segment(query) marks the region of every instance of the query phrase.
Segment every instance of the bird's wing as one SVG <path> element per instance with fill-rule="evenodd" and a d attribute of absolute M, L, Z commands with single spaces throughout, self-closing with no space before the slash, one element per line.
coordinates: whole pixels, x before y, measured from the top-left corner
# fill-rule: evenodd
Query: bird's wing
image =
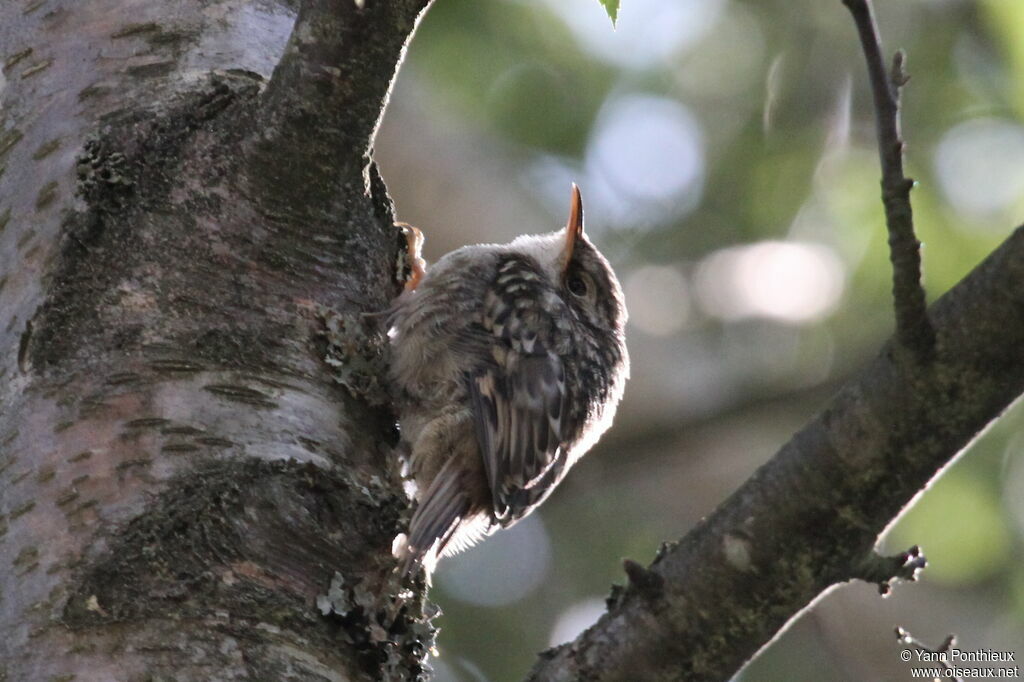
<path fill-rule="evenodd" d="M 565 367 L 559 355 L 542 341 L 537 329 L 545 328 L 552 311 L 544 308 L 536 298 L 519 297 L 536 305 L 517 306 L 505 296 L 490 295 L 485 303 L 484 326 L 493 335 L 493 362 L 489 362 L 468 378 L 468 388 L 477 436 L 492 496 L 495 521 L 506 527 L 524 516 L 550 493 L 564 473 L 567 454 L 565 449 L 567 396 Z"/>

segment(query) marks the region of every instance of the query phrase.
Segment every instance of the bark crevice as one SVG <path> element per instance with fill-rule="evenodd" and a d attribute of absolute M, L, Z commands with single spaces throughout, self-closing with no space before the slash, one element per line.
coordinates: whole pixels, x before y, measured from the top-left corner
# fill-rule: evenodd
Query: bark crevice
<path fill-rule="evenodd" d="M 175 101 L 150 110 L 120 110 L 86 141 L 77 162 L 78 193 L 85 202 L 85 210 L 71 212 L 66 218 L 48 295 L 35 318 L 35 332 L 29 353 L 34 367 L 47 371 L 86 348 L 93 355 L 140 346 L 146 320 L 142 316 L 132 321 L 110 319 L 115 307 L 125 312 L 125 296 L 145 297 L 156 287 L 158 276 L 141 277 L 139 271 L 162 260 L 153 251 L 171 249 L 184 261 L 210 260 L 209 250 L 194 230 L 201 203 L 207 214 L 219 208 L 217 198 L 210 193 L 172 196 L 181 186 L 204 175 L 202 181 L 230 175 L 231 169 L 222 166 L 232 158 L 226 154 L 215 164 L 184 165 L 198 134 L 216 129 L 217 117 L 252 106 L 260 84 L 249 77 L 214 75 L 193 91 L 176 95 Z M 185 346 L 222 365 L 266 364 L 263 359 L 244 362 L 244 353 L 260 351 L 276 334 L 264 339 L 240 339 L 222 353 L 224 343 L 208 343 L 200 335 Z M 139 301 L 153 313 L 175 308 L 174 300 Z M 202 140 L 210 151 L 224 151 L 231 141 Z M 118 296 L 118 286 L 138 286 L 138 290 Z M 156 220 L 164 223 L 154 230 Z"/>

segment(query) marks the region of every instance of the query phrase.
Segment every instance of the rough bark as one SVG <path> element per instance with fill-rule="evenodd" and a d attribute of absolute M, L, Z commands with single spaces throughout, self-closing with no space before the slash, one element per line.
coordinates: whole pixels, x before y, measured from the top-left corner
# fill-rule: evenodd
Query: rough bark
<path fill-rule="evenodd" d="M 29 0 L 0 7 L 2 126 L 0 130 L 0 307 L 0 680 L 373 679 L 417 675 L 429 634 L 418 599 L 380 619 L 368 594 L 389 591 L 390 545 L 407 506 L 388 456 L 395 429 L 376 382 L 384 341 L 376 319 L 358 314 L 384 308 L 400 287 L 402 243 L 394 227 L 390 201 L 366 153 L 406 39 L 426 1 L 357 4 L 350 2 L 307 3 L 294 37 L 295 2 L 160 3 L 149 0 Z M 320 55 L 324 63 L 312 69 L 307 54 Z"/>

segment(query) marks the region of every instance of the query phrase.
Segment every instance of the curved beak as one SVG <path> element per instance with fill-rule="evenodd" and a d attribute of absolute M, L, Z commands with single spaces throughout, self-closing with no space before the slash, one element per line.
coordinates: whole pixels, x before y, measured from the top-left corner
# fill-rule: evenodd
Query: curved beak
<path fill-rule="evenodd" d="M 562 257 L 562 271 L 564 276 L 570 262 L 578 240 L 584 237 L 584 221 L 583 208 L 580 190 L 577 185 L 573 182 L 571 196 L 570 212 L 566 228 L 566 234 Z"/>

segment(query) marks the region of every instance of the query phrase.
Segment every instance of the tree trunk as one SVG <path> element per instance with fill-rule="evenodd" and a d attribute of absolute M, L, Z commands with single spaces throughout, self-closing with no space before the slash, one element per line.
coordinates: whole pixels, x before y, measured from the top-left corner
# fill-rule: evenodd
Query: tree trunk
<path fill-rule="evenodd" d="M 419 598 L 386 609 L 391 541 L 404 524 L 407 503 L 389 455 L 396 434 L 378 378 L 387 345 L 379 318 L 359 313 L 382 310 L 401 287 L 403 243 L 393 224 L 391 202 L 367 152 L 402 46 L 427 0 L 356 3 L 351 0 L 307 2 L 296 24 L 296 2 L 161 3 L 151 0 L 29 0 L 0 7 L 2 126 L 0 130 L 0 448 L 0 680 L 294 679 L 317 680 L 405 679 L 420 673 L 429 635 Z"/>

